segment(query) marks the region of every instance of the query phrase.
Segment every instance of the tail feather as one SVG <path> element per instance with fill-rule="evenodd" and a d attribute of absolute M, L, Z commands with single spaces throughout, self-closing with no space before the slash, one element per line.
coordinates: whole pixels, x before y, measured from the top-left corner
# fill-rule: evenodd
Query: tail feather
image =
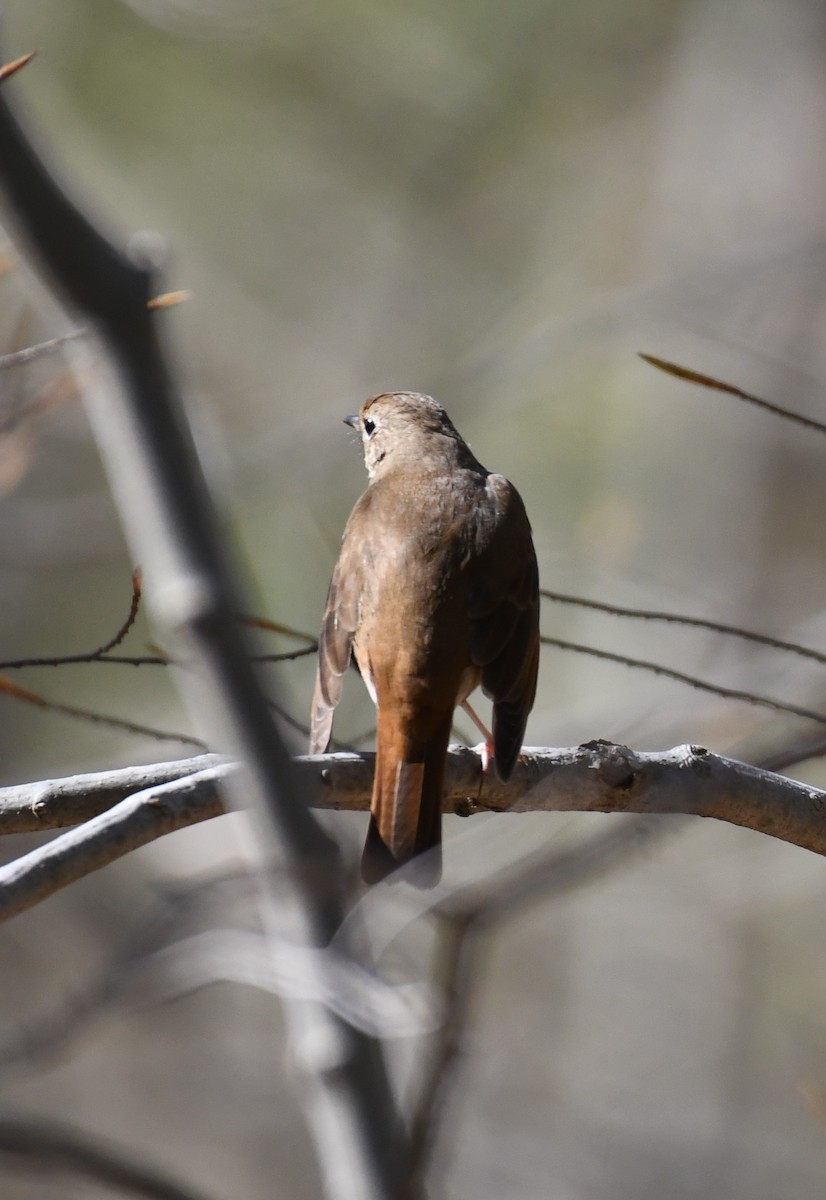
<path fill-rule="evenodd" d="M 401 867 L 415 860 L 415 867 L 408 866 L 405 876 L 406 880 L 421 888 L 435 887 L 439 882 L 442 874 L 442 856 L 440 832 L 435 841 L 429 841 L 407 859 L 400 860 L 395 858 L 382 839 L 375 819 L 371 813 L 361 863 L 361 878 L 369 885 L 380 883 Z"/>
<path fill-rule="evenodd" d="M 367 883 L 378 882 L 412 859 L 422 857 L 417 869 L 406 877 L 421 887 L 434 887 L 441 877 L 441 815 L 445 765 L 450 726 L 450 713 L 442 727 L 423 745 L 415 745 L 393 730 L 390 737 L 380 722 L 370 821 L 362 859 L 362 876 Z"/>

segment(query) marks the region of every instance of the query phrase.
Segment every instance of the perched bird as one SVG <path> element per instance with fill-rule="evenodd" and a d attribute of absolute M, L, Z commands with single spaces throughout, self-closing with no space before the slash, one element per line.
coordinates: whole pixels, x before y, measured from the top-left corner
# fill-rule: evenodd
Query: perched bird
<path fill-rule="evenodd" d="M 527 719 L 535 697 L 539 649 L 538 571 L 528 518 L 518 491 L 501 475 L 489 472 L 478 462 L 440 405 L 429 396 L 408 392 L 373 395 L 346 423 L 360 431 L 369 483 L 350 515 L 330 585 L 319 640 L 318 670 L 312 708 L 311 753 L 323 753 L 329 744 L 333 715 L 352 656 L 377 707 L 377 751 L 369 827 L 362 863 L 363 879 L 374 883 L 416 856 L 426 855 L 411 881 L 431 887 L 441 876 L 441 813 L 446 756 L 455 706 L 465 704 L 477 684 L 493 702 L 492 735 L 486 735 L 487 749 L 500 780 L 508 779 L 521 748 Z"/>

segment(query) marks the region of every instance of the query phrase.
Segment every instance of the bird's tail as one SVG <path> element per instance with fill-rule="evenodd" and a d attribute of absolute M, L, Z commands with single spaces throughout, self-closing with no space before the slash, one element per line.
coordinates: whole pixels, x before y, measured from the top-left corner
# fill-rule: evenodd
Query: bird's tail
<path fill-rule="evenodd" d="M 441 815 L 446 757 L 452 714 L 448 715 L 441 728 L 424 743 L 414 744 L 409 738 L 384 735 L 380 718 L 370 821 L 362 859 L 362 876 L 366 883 L 377 883 L 404 864 L 414 859 L 421 859 L 405 877 L 420 887 L 431 887 L 440 881 L 442 868 L 441 841 Z"/>

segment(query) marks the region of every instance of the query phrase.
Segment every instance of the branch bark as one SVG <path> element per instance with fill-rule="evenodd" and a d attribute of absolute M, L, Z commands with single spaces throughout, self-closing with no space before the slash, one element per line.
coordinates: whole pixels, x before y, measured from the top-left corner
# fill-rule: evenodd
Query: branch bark
<path fill-rule="evenodd" d="M 605 741 L 562 750 L 526 749 L 507 784 L 482 773 L 481 760 L 473 750 L 455 747 L 449 752 L 443 812 L 468 816 L 482 812 L 514 813 L 570 811 L 683 814 L 725 820 L 826 856 L 826 792 L 694 746 L 679 746 L 666 752 L 640 753 Z M 241 768 L 220 756 L 208 756 L 0 789 L 0 833 L 46 830 L 84 823 L 0 869 L 0 921 L 17 914 L 85 875 L 166 834 L 224 813 L 220 784 Z M 294 769 L 310 805 L 322 809 L 361 811 L 369 810 L 374 758 L 372 754 L 336 754 L 295 758 Z"/>

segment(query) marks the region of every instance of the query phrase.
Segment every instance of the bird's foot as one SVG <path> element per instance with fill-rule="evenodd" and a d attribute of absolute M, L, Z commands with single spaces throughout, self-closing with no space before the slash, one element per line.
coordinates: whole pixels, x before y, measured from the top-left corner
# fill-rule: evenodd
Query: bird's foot
<path fill-rule="evenodd" d="M 494 756 L 493 735 L 466 699 L 461 706 L 467 715 L 483 736 L 484 741 L 473 749 L 480 755 L 484 774 L 488 773 Z"/>

